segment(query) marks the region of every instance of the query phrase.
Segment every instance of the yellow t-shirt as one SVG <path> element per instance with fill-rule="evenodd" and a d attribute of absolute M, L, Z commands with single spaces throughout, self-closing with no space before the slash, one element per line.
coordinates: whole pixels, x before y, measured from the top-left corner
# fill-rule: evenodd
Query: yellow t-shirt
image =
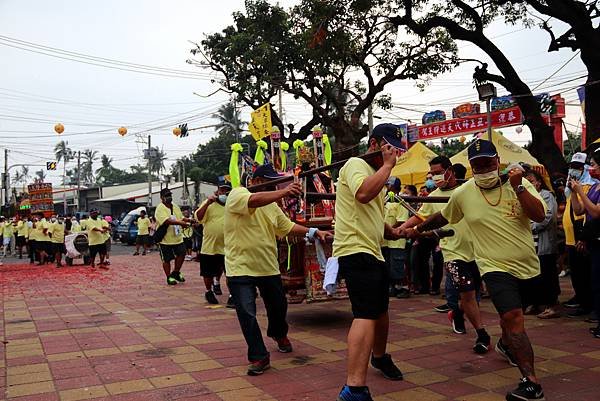
<path fill-rule="evenodd" d="M 26 221 L 20 220 L 17 224 L 16 231 L 17 229 L 17 236 L 25 237 L 29 236 L 28 235 L 29 228 Z"/>
<path fill-rule="evenodd" d="M 472 234 L 469 225 L 464 218 L 455 224 L 448 224 L 445 228 L 454 230 L 454 236 L 441 238 L 439 242 L 443 255 L 445 261 L 459 260 L 469 262 L 475 260 L 472 238 Z M 419 215 L 425 218 L 440 211 L 445 207 L 445 203 L 424 203 L 419 210 Z M 442 190 L 438 188 L 431 193 L 430 196 L 437 196 L 444 197 L 451 196 L 459 187 L 447 190 Z"/>
<path fill-rule="evenodd" d="M 384 227 L 384 211 L 385 187 L 382 192 L 367 204 L 363 204 L 356 200 L 355 196 L 364 180 L 376 172 L 367 162 L 359 158 L 350 158 L 340 170 L 336 194 L 335 213 L 336 217 L 333 247 L 333 256 L 338 257 L 364 252 L 373 255 L 379 260 L 384 261 L 381 251 L 381 247 L 383 243 Z"/>
<path fill-rule="evenodd" d="M 571 197 L 569 196 L 566 201 L 566 206 L 563 214 L 562 221 L 564 231 L 565 235 L 565 245 L 575 246 L 576 244 L 575 237 L 573 220 L 571 219 L 571 215 L 570 211 L 572 206 L 571 205 Z M 573 215 L 576 221 L 581 221 L 582 223 L 585 218 L 585 214 L 577 216 L 573 211 Z M 583 192 L 587 195 L 592 185 L 582 185 Z"/>
<path fill-rule="evenodd" d="M 65 230 L 65 226 L 63 222 L 63 224 L 60 224 L 57 222 L 50 224 L 49 232 L 51 233 L 51 242 L 54 243 L 64 243 Z"/>
<path fill-rule="evenodd" d="M 176 204 L 172 204 L 173 210 L 172 214 L 170 210 L 164 203 L 160 203 L 156 209 L 155 213 L 155 217 L 157 222 L 157 229 L 161 225 L 173 215 L 175 219 L 179 220 L 183 219 L 183 215 L 180 209 Z M 182 227 L 177 225 L 169 225 L 166 233 L 163 239 L 159 244 L 168 245 L 175 245 L 183 243 Z"/>
<path fill-rule="evenodd" d="M 110 227 L 110 223 L 107 221 L 103 219 L 102 220 L 102 227 L 104 228 L 108 228 L 109 230 L 102 234 L 105 242 L 109 239 L 110 239 L 111 234 Z"/>
<path fill-rule="evenodd" d="M 384 221 L 391 226 L 393 226 L 397 223 L 406 221 L 409 217 L 409 213 L 407 209 L 403 207 L 400 203 L 396 202 L 387 202 L 384 207 L 385 209 L 385 214 Z M 404 249 L 406 245 L 406 239 L 402 238 L 397 240 L 383 240 L 383 244 L 382 247 L 385 247 L 397 249 Z"/>
<path fill-rule="evenodd" d="M 138 233 L 138 235 L 149 235 L 149 231 L 150 221 L 148 217 L 143 218 L 139 217 L 137 221 Z"/>
<path fill-rule="evenodd" d="M 84 226 L 88 233 L 88 241 L 90 246 L 103 244 L 105 241 L 105 237 L 103 233 L 92 229 L 96 228 L 100 229 L 104 226 L 103 221 L 99 216 L 97 219 L 88 218 L 83 222 L 82 226 Z"/>
<path fill-rule="evenodd" d="M 215 202 L 209 205 L 203 218 L 200 222 L 204 226 L 201 253 L 208 255 L 224 255 L 224 221 L 225 207 L 217 202 Z M 207 201 L 206 201 L 199 207 L 201 208 Z"/>
<path fill-rule="evenodd" d="M 14 233 L 12 222 L 5 222 L 3 227 L 2 228 L 3 233 L 3 237 L 8 238 L 12 237 Z"/>
<path fill-rule="evenodd" d="M 276 237 L 285 237 L 292 229 L 294 225 L 278 206 L 275 202 L 259 208 L 249 208 L 248 203 L 251 193 L 245 188 L 239 187 L 232 190 L 229 195 L 226 203 L 224 217 L 224 233 L 226 273 L 227 277 L 238 276 L 268 276 L 280 274 L 278 260 Z"/>
<path fill-rule="evenodd" d="M 36 227 L 35 229 L 36 233 L 36 237 L 35 240 L 37 241 L 46 242 L 50 242 L 51 240 L 47 231 L 45 235 L 43 231 L 45 229 L 49 229 L 50 225 L 50 223 L 44 218 L 36 223 Z"/>
<path fill-rule="evenodd" d="M 505 272 L 521 279 L 526 279 L 534 277 L 540 274 L 540 263 L 535 251 L 530 225 L 530 220 L 524 212 L 516 194 L 508 181 L 498 188 L 490 190 L 483 190 L 487 201 L 472 179 L 454 191 L 448 203 L 441 211 L 442 215 L 452 224 L 456 224 L 463 219 L 471 229 L 474 251 L 478 266 L 482 274 L 495 271 Z M 539 200 L 546 210 L 547 206 L 537 191 L 529 181 L 523 180 L 523 184 L 527 191 Z M 494 204 L 500 199 L 499 204 L 494 207 L 487 202 Z"/>

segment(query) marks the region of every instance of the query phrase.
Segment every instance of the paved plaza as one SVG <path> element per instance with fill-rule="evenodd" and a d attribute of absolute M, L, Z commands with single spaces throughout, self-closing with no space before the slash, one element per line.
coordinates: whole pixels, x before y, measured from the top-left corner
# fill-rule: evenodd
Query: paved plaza
<path fill-rule="evenodd" d="M 52 401 L 100 400 L 155 401 L 177 400 L 228 401 L 263 400 L 300 401 L 333 401 L 345 379 L 346 346 L 345 339 L 351 316 L 348 301 L 290 305 L 288 317 L 294 353 L 278 354 L 274 341 L 265 339 L 271 352 L 272 368 L 259 378 L 246 376 L 246 348 L 233 310 L 206 304 L 197 262 L 186 262 L 183 270 L 188 282 L 172 287 L 166 285 L 158 255 L 154 253 L 145 257 L 114 256 L 109 271 L 80 266 L 57 269 L 50 265 L 42 267 L 11 263 L 0 267 L 0 278 L 2 286 L 0 335 L 4 344 L 0 357 L 1 385 L 0 399 Z M 373 370 L 369 371 L 368 383 L 376 400 L 438 401 L 445 400 L 495 401 L 504 399 L 504 392 L 515 387 L 520 373 L 493 351 L 482 357 L 471 351 L 475 332 L 468 324 L 468 335 L 452 334 L 445 314 L 437 313 L 431 308 L 443 302 L 439 297 L 416 296 L 410 299 L 391 301 L 390 353 L 406 376 L 403 382 L 390 382 Z M 590 401 L 600 399 L 600 341 L 589 336 L 587 322 L 564 318 L 544 321 L 527 316 L 527 327 L 536 352 L 536 366 L 548 400 Z M 489 300 L 484 300 L 482 306 L 483 317 L 495 344 L 499 331 L 496 315 Z M 568 279 L 562 279 L 564 301 L 571 295 Z M 261 306 L 260 321 L 265 328 L 265 313 Z"/>

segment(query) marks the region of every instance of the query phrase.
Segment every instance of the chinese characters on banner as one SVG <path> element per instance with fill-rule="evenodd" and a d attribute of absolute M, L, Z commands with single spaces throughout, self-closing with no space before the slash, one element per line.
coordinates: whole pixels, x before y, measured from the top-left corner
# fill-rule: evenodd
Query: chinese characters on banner
<path fill-rule="evenodd" d="M 460 136 L 473 133 L 487 131 L 487 114 L 478 114 L 470 116 L 439 122 L 418 127 L 418 135 L 417 140 L 425 140 L 446 137 Z M 519 106 L 492 112 L 492 128 L 498 128 L 517 125 L 521 124 L 523 118 Z"/>
<path fill-rule="evenodd" d="M 271 113 L 271 107 L 270 103 L 266 103 L 255 110 L 251 114 L 251 121 L 249 125 L 249 130 L 253 138 L 257 141 L 265 137 L 270 135 L 272 130 Z"/>

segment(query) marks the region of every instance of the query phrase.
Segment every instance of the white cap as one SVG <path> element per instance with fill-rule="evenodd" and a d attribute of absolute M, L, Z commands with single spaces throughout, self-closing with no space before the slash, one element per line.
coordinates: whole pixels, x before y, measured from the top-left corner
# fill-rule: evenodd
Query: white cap
<path fill-rule="evenodd" d="M 571 163 L 575 162 L 585 164 L 587 157 L 586 153 L 580 152 L 578 152 L 572 155 Z"/>

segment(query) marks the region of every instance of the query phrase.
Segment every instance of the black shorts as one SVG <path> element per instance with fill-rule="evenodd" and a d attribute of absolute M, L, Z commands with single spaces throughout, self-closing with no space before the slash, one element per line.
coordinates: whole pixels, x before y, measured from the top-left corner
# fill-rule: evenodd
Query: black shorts
<path fill-rule="evenodd" d="M 389 272 L 386 266 L 385 262 L 379 260 L 372 255 L 365 253 L 359 253 L 346 256 L 342 256 L 338 258 L 340 277 L 345 279 L 349 297 L 351 302 L 354 318 L 363 319 L 376 320 L 388 311 L 389 301 Z"/>
<path fill-rule="evenodd" d="M 485 282 L 487 290 L 496 309 L 500 315 L 516 309 L 521 309 L 529 305 L 535 304 L 539 304 L 536 299 L 539 292 L 539 288 L 535 288 L 539 285 L 539 276 L 529 279 L 520 279 L 508 273 L 502 272 L 490 272 L 483 275 L 483 281 Z"/>
<path fill-rule="evenodd" d="M 164 263 L 168 263 L 177 258 L 178 257 L 185 257 L 186 251 L 183 241 L 182 243 L 174 245 L 169 245 L 159 244 L 159 248 L 161 259 Z"/>
<path fill-rule="evenodd" d="M 53 251 L 52 243 L 49 241 L 36 241 L 36 246 L 35 248 L 37 252 L 45 252 L 48 254 L 52 253 Z"/>
<path fill-rule="evenodd" d="M 209 255 L 200 253 L 200 275 L 203 277 L 216 277 L 224 272 L 225 264 L 225 259 L 224 255 L 217 254 L 215 255 Z"/>
<path fill-rule="evenodd" d="M 184 238 L 184 244 L 186 248 L 186 250 L 192 250 L 193 246 L 193 243 L 192 238 Z"/>
<path fill-rule="evenodd" d="M 151 245 L 150 235 L 137 235 L 136 240 L 136 244 L 141 245 L 147 245 L 145 246 Z"/>
<path fill-rule="evenodd" d="M 22 247 L 26 245 L 26 240 L 25 236 L 17 236 L 16 239 L 16 246 L 18 247 Z"/>
<path fill-rule="evenodd" d="M 100 244 L 94 245 L 90 245 L 89 247 L 90 257 L 92 261 L 93 262 L 97 254 L 104 255 L 106 255 L 106 246 L 105 242 Z"/>
<path fill-rule="evenodd" d="M 456 289 L 461 292 L 477 291 L 481 285 L 481 278 L 478 267 L 475 261 L 467 262 L 460 260 L 451 260 L 444 264 L 445 269 Z"/>
<path fill-rule="evenodd" d="M 52 243 L 53 252 L 51 253 L 55 254 L 57 253 L 66 254 L 66 248 L 64 243 Z"/>

